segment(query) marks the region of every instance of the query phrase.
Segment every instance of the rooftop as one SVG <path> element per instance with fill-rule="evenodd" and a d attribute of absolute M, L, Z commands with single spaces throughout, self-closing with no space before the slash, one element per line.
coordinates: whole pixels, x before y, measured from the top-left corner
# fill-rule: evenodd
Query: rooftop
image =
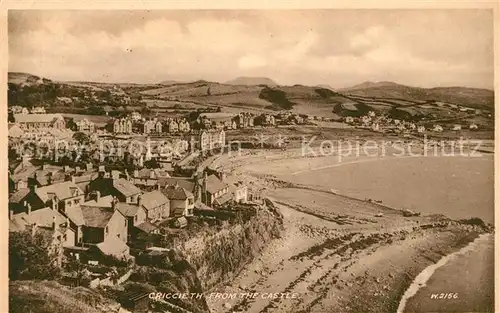
<path fill-rule="evenodd" d="M 23 123 L 49 123 L 54 121 L 57 119 L 63 119 L 63 116 L 60 114 L 14 114 L 14 118 L 16 122 Z"/>
<path fill-rule="evenodd" d="M 82 213 L 86 226 L 98 228 L 104 228 L 107 224 L 115 212 L 112 208 L 96 207 L 81 206 Z"/>
<path fill-rule="evenodd" d="M 63 182 L 38 188 L 37 187 L 36 193 L 41 200 L 45 202 L 51 199 L 49 194 L 54 194 L 58 198 L 62 200 L 83 194 L 83 192 L 74 182 L 66 181 L 68 182 Z"/>
<path fill-rule="evenodd" d="M 223 182 L 215 175 L 211 174 L 213 175 L 208 176 L 206 181 L 207 191 L 212 194 L 214 194 L 217 192 L 222 190 L 228 186 Z"/>

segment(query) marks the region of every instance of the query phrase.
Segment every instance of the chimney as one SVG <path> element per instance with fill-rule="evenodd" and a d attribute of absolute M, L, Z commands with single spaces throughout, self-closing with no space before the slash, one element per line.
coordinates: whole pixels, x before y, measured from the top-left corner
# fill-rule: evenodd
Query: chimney
<path fill-rule="evenodd" d="M 37 228 L 37 224 L 36 222 L 32 224 L 31 232 L 32 236 L 34 236 L 36 232 Z"/>
<path fill-rule="evenodd" d="M 27 215 L 30 215 L 31 213 L 31 209 L 32 211 L 31 205 L 28 203 L 26 207 L 27 209 Z"/>
<path fill-rule="evenodd" d="M 101 195 L 100 191 L 96 191 L 95 194 L 95 201 L 98 202 L 99 202 Z"/>
<path fill-rule="evenodd" d="M 158 191 L 161 190 L 161 186 L 160 183 L 157 183 L 156 186 Z"/>
<path fill-rule="evenodd" d="M 9 210 L 9 220 L 13 220 L 14 215 L 14 211 L 13 210 Z"/>
<path fill-rule="evenodd" d="M 139 172 L 136 168 L 134 171 L 134 175 L 133 173 L 134 177 L 139 177 Z"/>
<path fill-rule="evenodd" d="M 57 223 L 57 219 L 55 215 L 53 217 L 52 226 L 52 230 L 56 230 Z"/>
<path fill-rule="evenodd" d="M 86 169 L 87 171 L 91 171 L 93 168 L 93 164 L 91 163 L 87 163 L 86 165 Z"/>
<path fill-rule="evenodd" d="M 139 195 L 137 198 L 137 200 L 138 206 L 142 206 L 142 195 Z"/>
<path fill-rule="evenodd" d="M 70 170 L 70 166 L 66 165 L 63 167 L 63 171 L 65 172 L 69 172 Z"/>
<path fill-rule="evenodd" d="M 36 184 L 31 186 L 30 187 L 32 193 L 33 191 L 33 193 L 37 191 L 37 185 Z"/>
<path fill-rule="evenodd" d="M 49 165 L 45 163 L 45 164 L 42 165 L 42 170 L 47 170 L 48 166 Z"/>
<path fill-rule="evenodd" d="M 150 173 L 150 178 L 153 179 L 155 178 L 155 174 L 154 170 L 151 170 Z"/>
<path fill-rule="evenodd" d="M 112 209 L 114 210 L 118 209 L 117 208 L 118 199 L 115 197 L 114 197 L 111 204 L 112 204 Z"/>
<path fill-rule="evenodd" d="M 72 183 L 76 183 L 76 178 L 73 174 L 71 177 L 71 181 Z"/>
<path fill-rule="evenodd" d="M 70 225 L 70 221 L 68 217 L 66 217 L 66 227 L 68 227 L 69 229 Z"/>
<path fill-rule="evenodd" d="M 57 202 L 55 197 L 53 197 L 52 200 L 52 210 L 57 211 L 57 205 L 56 207 Z"/>
<path fill-rule="evenodd" d="M 105 172 L 105 167 L 102 165 L 100 165 L 98 169 L 98 172 Z"/>

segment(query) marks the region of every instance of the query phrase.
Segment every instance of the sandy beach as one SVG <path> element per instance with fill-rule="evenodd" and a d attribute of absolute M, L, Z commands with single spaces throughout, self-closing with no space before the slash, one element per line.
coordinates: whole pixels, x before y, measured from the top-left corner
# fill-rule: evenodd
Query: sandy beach
<path fill-rule="evenodd" d="M 343 196 L 311 179 L 309 184 L 295 184 L 281 178 L 293 175 L 291 169 L 298 171 L 324 166 L 334 166 L 335 156 L 311 158 L 306 159 L 297 155 L 297 151 L 275 152 L 259 152 L 218 159 L 218 166 L 245 180 L 253 190 L 270 199 L 283 214 L 285 231 L 282 237 L 271 243 L 259 258 L 247 265 L 234 281 L 216 288 L 210 292 L 243 293 L 281 293 L 298 295 L 294 298 L 270 298 L 263 296 L 240 299 L 207 299 L 211 312 L 319 312 L 396 312 L 400 299 L 415 277 L 428 266 L 437 262 L 444 256 L 460 249 L 485 232 L 479 227 L 464 225 L 435 214 L 407 217 L 397 210 L 379 203 Z M 349 160 L 370 162 L 366 155 Z"/>

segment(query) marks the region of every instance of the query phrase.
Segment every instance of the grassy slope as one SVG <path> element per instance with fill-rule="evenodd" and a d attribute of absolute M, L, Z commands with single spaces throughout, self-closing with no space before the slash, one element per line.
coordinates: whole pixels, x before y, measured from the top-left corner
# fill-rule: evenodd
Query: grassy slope
<path fill-rule="evenodd" d="M 43 281 L 15 281 L 9 283 L 9 313 L 26 313 L 30 312 L 43 313 L 62 313 L 73 312 L 77 309 L 79 313 L 98 313 L 111 311 L 110 308 L 118 307 L 119 304 L 111 300 L 106 299 L 97 293 L 89 289 L 79 287 L 71 289 L 55 282 Z"/>

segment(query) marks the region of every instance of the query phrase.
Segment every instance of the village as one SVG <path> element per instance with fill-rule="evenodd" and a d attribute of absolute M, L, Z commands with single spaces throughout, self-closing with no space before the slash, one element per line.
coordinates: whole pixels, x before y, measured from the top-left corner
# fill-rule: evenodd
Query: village
<path fill-rule="evenodd" d="M 49 250 L 56 256 L 57 266 L 62 269 L 62 282 L 74 286 L 84 286 L 92 288 L 118 286 L 131 276 L 134 264 L 155 264 L 158 257 L 171 257 L 172 251 L 197 232 L 200 224 L 213 228 L 224 224 L 242 222 L 242 213 L 247 219 L 265 206 L 265 200 L 242 179 L 212 165 L 219 155 L 231 151 L 233 142 L 227 139 L 227 134 L 237 134 L 245 130 L 257 134 L 259 130 L 294 126 L 313 126 L 319 123 L 340 123 L 348 128 L 365 130 L 375 133 L 420 137 L 425 134 L 443 132 L 443 127 L 437 123 L 430 128 L 410 119 L 397 119 L 370 111 L 361 116 L 347 116 L 337 120 L 284 111 L 275 114 L 265 113 L 259 115 L 247 112 L 235 114 L 223 112 L 199 112 L 177 117 L 142 116 L 138 111 L 110 119 L 105 125 L 98 125 L 86 118 L 75 120 L 58 113 L 47 113 L 44 107 L 13 107 L 9 108 L 12 119 L 9 125 L 9 233 L 43 234 L 51 242 Z M 131 297 L 138 301 L 147 301 L 145 294 L 136 292 Z M 266 147 L 285 149 L 288 141 Z M 478 125 L 470 124 L 468 130 L 476 130 Z M 456 125 L 449 130 L 459 131 L 462 126 Z"/>

